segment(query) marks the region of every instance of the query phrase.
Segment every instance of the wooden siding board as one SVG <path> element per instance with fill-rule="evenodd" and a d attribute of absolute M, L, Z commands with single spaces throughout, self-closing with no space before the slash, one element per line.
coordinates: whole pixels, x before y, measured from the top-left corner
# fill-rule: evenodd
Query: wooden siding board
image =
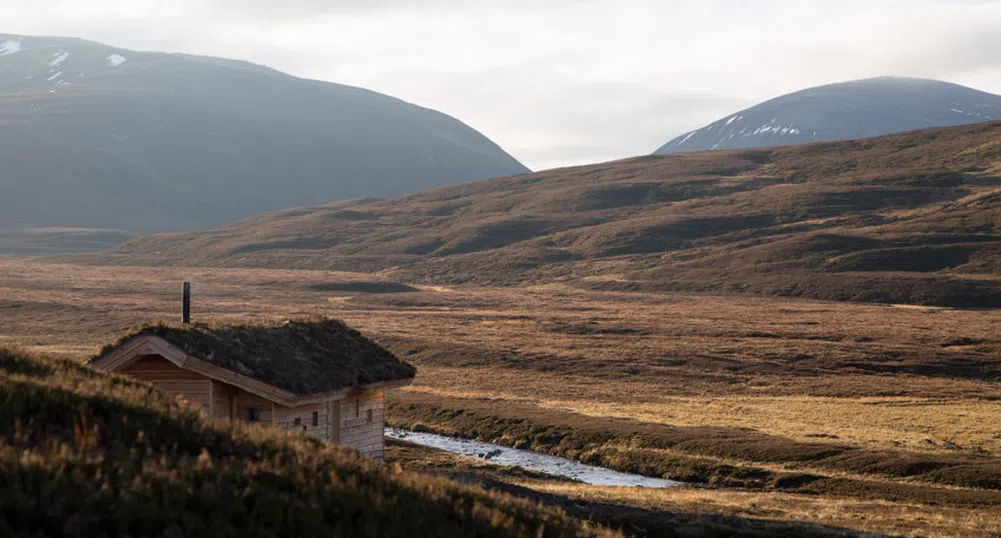
<path fill-rule="evenodd" d="M 216 380 L 212 380 L 212 397 L 213 409 L 211 415 L 215 419 L 227 421 L 232 420 L 232 399 L 235 395 L 236 391 L 234 387 L 225 384 Z"/>
<path fill-rule="evenodd" d="M 330 420 L 327 403 L 316 403 L 318 404 L 298 406 L 293 408 L 285 408 L 283 413 L 276 418 L 276 426 L 293 431 L 306 433 L 326 442 L 330 441 L 329 429 L 328 424 Z M 313 427 L 312 418 L 314 412 L 317 412 L 318 424 Z M 300 424 L 296 426 L 295 421 L 296 417 L 300 419 Z"/>
<path fill-rule="evenodd" d="M 385 404 L 383 391 L 377 391 L 353 395 L 341 401 L 339 444 L 356 448 L 365 456 L 381 459 L 384 448 L 384 414 Z M 371 409 L 373 417 L 369 420 L 368 413 Z"/>
<path fill-rule="evenodd" d="M 260 414 L 260 422 L 266 424 L 272 424 L 273 420 L 272 407 L 273 402 L 257 395 L 246 391 L 240 390 L 234 397 L 235 412 L 237 420 L 247 420 L 249 408 L 253 407 L 258 409 Z"/>
<path fill-rule="evenodd" d="M 208 411 L 211 407 L 211 380 L 180 368 L 160 356 L 154 355 L 147 355 L 140 358 L 122 370 L 122 373 L 143 381 L 150 382 L 160 390 L 168 394 L 181 397 L 192 404 Z"/>

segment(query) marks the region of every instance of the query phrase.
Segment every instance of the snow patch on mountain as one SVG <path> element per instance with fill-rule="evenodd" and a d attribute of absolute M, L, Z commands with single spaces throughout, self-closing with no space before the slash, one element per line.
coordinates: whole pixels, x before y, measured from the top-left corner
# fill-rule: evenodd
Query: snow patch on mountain
<path fill-rule="evenodd" d="M 967 116 L 970 116 L 980 118 L 986 121 L 991 121 L 993 118 L 990 116 L 982 114 L 978 112 L 968 112 L 959 109 L 951 108 L 950 111 Z M 976 107 L 980 108 L 979 105 Z"/>
<path fill-rule="evenodd" d="M 940 81 L 894 77 L 880 77 L 810 88 L 768 100 L 752 107 L 726 116 L 699 129 L 680 135 L 657 150 L 656 154 L 724 149 L 742 149 L 876 136 L 907 130 L 967 124 L 1001 119 L 1001 96 L 996 95 Z M 895 103 L 893 107 L 886 107 L 887 102 Z"/>
<path fill-rule="evenodd" d="M 8 40 L 0 43 L 0 56 L 12 55 L 18 52 L 22 49 L 22 45 L 21 40 Z"/>
<path fill-rule="evenodd" d="M 60 50 L 53 55 L 53 59 L 47 64 L 51 68 L 56 68 L 60 66 L 70 55 L 71 53 Z"/>
<path fill-rule="evenodd" d="M 50 75 L 47 79 L 47 81 L 53 81 L 57 79 L 62 76 L 62 71 L 58 71 Z"/>
<path fill-rule="evenodd" d="M 127 58 L 121 55 L 116 53 L 117 54 L 112 54 L 106 57 L 107 62 L 110 67 L 117 67 L 127 62 Z"/>
<path fill-rule="evenodd" d="M 775 117 L 772 120 L 756 129 L 751 133 L 745 134 L 742 136 L 751 136 L 763 133 L 773 133 L 777 135 L 786 135 L 799 134 L 801 131 L 793 126 L 785 126 L 777 124 Z"/>
<path fill-rule="evenodd" d="M 802 130 L 794 125 L 780 124 L 774 117 L 766 123 L 759 126 L 748 126 L 744 125 L 745 118 L 739 113 L 726 119 L 718 121 L 706 127 L 687 133 L 664 149 L 673 150 L 681 147 L 698 135 L 705 141 L 705 137 L 712 136 L 712 142 L 707 149 L 717 149 L 737 137 L 752 137 L 758 135 L 789 136 L 802 134 Z"/>

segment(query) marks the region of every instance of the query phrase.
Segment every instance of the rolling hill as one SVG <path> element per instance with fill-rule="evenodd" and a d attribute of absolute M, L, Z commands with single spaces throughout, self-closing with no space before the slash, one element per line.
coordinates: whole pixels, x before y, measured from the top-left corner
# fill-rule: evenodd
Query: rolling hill
<path fill-rule="evenodd" d="M 526 537 L 621 536 L 614 532 L 594 528 L 538 504 L 433 477 L 401 472 L 361 457 L 351 449 L 323 445 L 314 439 L 254 426 L 219 424 L 147 384 L 100 373 L 75 363 L 43 357 L 0 346 L 0 467 L 0 533 L 4 536 L 334 536 L 522 536 Z"/>
<path fill-rule="evenodd" d="M 131 51 L 78 39 L 0 35 L 0 203 L 0 229 L 63 227 L 151 232 L 209 229 L 270 210 L 370 196 L 394 196 L 469 180 L 527 172 L 525 167 L 484 136 L 450 116 L 361 88 L 298 78 L 243 61 L 178 54 Z"/>
<path fill-rule="evenodd" d="M 654 153 L 662 154 L 729 149 L 743 149 L 870 137 L 918 129 L 961 125 L 1001 119 L 1001 96 L 991 94 L 954 84 L 935 80 L 897 77 L 880 77 L 814 87 L 778 97 L 725 117 L 697 130 L 683 134 L 663 145 Z"/>
<path fill-rule="evenodd" d="M 740 292 L 846 300 L 961 306 L 1001 306 L 1001 121 L 967 126 L 924 130 L 868 139 L 764 149 L 653 156 L 463 184 L 389 200 L 360 200 L 267 213 L 211 232 L 151 235 L 132 240 L 108 252 L 65 258 L 83 263 L 312 268 L 364 271 L 413 282 L 499 284 L 553 283 L 598 289 Z"/>

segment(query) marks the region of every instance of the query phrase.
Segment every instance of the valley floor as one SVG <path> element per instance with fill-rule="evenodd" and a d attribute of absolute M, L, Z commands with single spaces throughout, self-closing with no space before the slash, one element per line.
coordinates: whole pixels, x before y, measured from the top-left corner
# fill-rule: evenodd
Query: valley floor
<path fill-rule="evenodd" d="M 626 471 L 681 480 L 701 486 L 661 492 L 599 488 L 532 477 L 491 477 L 509 485 L 593 506 L 606 505 L 662 513 L 812 522 L 863 531 L 919 536 L 996 536 L 1001 532 L 1001 341 L 996 335 L 1001 311 L 895 307 L 755 297 L 584 291 L 559 287 L 485 288 L 412 286 L 380 280 L 378 275 L 316 271 L 134 267 L 89 267 L 0 259 L 0 341 L 81 359 L 135 323 L 180 315 L 180 281 L 194 282 L 194 319 L 257 319 L 316 313 L 342 318 L 420 368 L 416 383 L 390 400 L 390 424 L 482 439 L 557 454 Z M 457 464 L 427 451 L 397 448 L 400 464 L 438 472 Z"/>
<path fill-rule="evenodd" d="M 388 441 L 387 461 L 408 470 L 440 475 L 493 490 L 503 491 L 562 509 L 572 516 L 588 520 L 632 534 L 658 536 L 714 534 L 720 536 L 856 536 L 892 535 L 934 537 L 996 537 L 1000 531 L 996 511 L 972 511 L 955 507 L 799 494 L 718 489 L 690 486 L 661 489 L 591 486 L 489 463 L 399 441 Z"/>

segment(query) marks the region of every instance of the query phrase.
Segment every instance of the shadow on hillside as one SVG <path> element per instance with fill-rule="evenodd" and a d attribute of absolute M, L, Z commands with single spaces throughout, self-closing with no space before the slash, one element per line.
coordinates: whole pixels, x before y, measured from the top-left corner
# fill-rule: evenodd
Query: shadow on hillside
<path fill-rule="evenodd" d="M 448 473 L 450 478 L 462 482 L 477 484 L 489 490 L 503 492 L 549 506 L 561 509 L 573 517 L 620 530 L 631 536 L 661 536 L 665 537 L 682 536 L 793 537 L 809 536 L 822 537 L 862 537 L 885 536 L 869 533 L 863 533 L 848 529 L 810 523 L 729 516 L 715 514 L 681 513 L 662 510 L 652 510 L 612 503 L 577 499 L 555 494 L 536 491 L 529 488 L 510 484 L 475 473 Z"/>
<path fill-rule="evenodd" d="M 402 283 L 392 282 L 360 281 L 362 282 L 337 282 L 316 284 L 309 286 L 310 289 L 323 292 L 340 292 L 374 294 L 385 294 L 415 292 L 420 291 L 419 289 Z"/>

